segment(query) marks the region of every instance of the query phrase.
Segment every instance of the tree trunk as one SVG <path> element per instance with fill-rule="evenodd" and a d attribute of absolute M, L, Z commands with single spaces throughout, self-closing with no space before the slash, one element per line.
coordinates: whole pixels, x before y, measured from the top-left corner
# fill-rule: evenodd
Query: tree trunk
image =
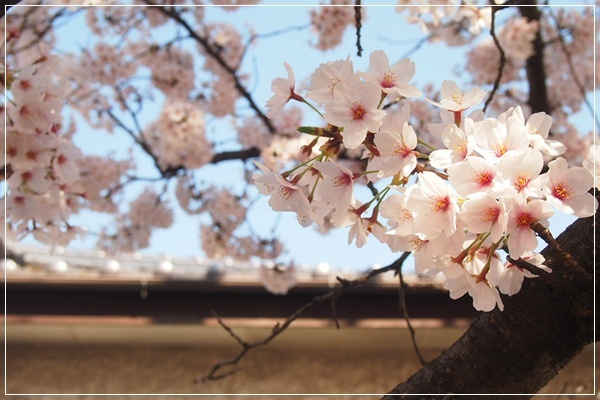
<path fill-rule="evenodd" d="M 544 387 L 562 368 L 586 346 L 593 342 L 593 279 L 581 292 L 582 296 L 577 296 L 540 278 L 526 279 L 520 292 L 514 296 L 504 299 L 505 310 L 481 314 L 462 337 L 436 359 L 429 363 L 405 382 L 393 389 L 389 394 L 424 394 L 421 398 L 429 398 L 425 394 L 524 394 L 520 396 L 501 396 L 497 398 L 518 399 L 527 399 Z M 592 276 L 594 269 L 594 231 L 598 216 L 597 212 L 596 216 L 575 221 L 557 240 L 564 251 L 570 253 L 580 265 Z M 553 269 L 553 275 L 567 268 L 561 262 L 561 253 L 554 247 L 548 246 L 542 253 L 546 259 L 545 264 Z M 388 395 L 383 399 L 398 399 Z M 595 289 L 597 294 L 598 286 L 596 281 Z"/>

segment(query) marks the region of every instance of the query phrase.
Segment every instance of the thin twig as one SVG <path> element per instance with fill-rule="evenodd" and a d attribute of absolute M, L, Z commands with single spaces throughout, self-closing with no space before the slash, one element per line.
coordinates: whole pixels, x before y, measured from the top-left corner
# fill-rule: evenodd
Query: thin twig
<path fill-rule="evenodd" d="M 600 131 L 600 121 L 597 116 L 594 109 L 593 105 L 589 101 L 586 95 L 586 91 L 581 81 L 580 80 L 572 60 L 572 56 L 561 32 L 562 27 L 559 23 L 557 17 L 550 6 L 549 12 L 553 19 L 557 27 L 558 36 L 559 42 L 563 51 L 565 54 L 570 73 L 576 86 L 581 94 L 583 103 L 585 104 L 589 111 L 593 116 L 596 125 L 598 130 Z"/>
<path fill-rule="evenodd" d="M 404 282 L 402 270 L 401 271 L 402 264 L 400 264 L 398 268 L 397 273 L 399 277 L 399 285 L 398 289 L 399 297 L 399 303 L 400 309 L 403 315 L 408 327 L 411 337 L 412 344 L 416 354 L 420 361 L 423 366 L 427 363 L 426 362 L 420 351 L 420 350 L 416 341 L 416 334 L 414 329 L 412 326 L 409 315 L 407 309 L 405 295 L 405 282 Z M 404 252 L 401 258 L 406 259 L 412 252 Z"/>
<path fill-rule="evenodd" d="M 324 294 L 315 297 L 309 302 L 305 304 L 290 315 L 286 319 L 282 324 L 277 323 L 274 327 L 269 336 L 255 342 L 250 343 L 246 342 L 242 339 L 228 326 L 217 316 L 218 323 L 238 342 L 242 348 L 238 354 L 234 358 L 215 364 L 209 372 L 209 373 L 195 380 L 196 384 L 212 380 L 218 380 L 231 375 L 240 370 L 238 368 L 225 372 L 220 372 L 223 368 L 237 365 L 242 358 L 251 350 L 258 347 L 265 346 L 282 333 L 297 319 L 305 312 L 315 306 L 323 303 L 327 301 L 333 301 L 339 297 L 342 293 L 348 290 L 362 285 L 368 282 L 374 277 L 386 272 L 399 270 L 409 254 L 404 253 L 398 260 L 387 266 L 372 270 L 358 278 L 353 280 L 347 280 L 343 278 L 337 277 L 337 279 L 340 284 Z"/>
<path fill-rule="evenodd" d="M 361 0 L 355 0 L 355 4 L 354 9 L 355 13 L 356 33 L 357 38 L 356 40 L 357 52 L 357 56 L 360 57 L 362 56 L 361 33 L 362 23 L 361 24 L 362 13 L 361 4 Z"/>
<path fill-rule="evenodd" d="M 498 90 L 503 73 L 506 63 L 506 56 L 505 52 L 496 35 L 495 28 L 495 15 L 498 9 L 494 0 L 490 0 L 491 8 L 491 19 L 490 34 L 492 38 L 494 43 L 500 54 L 500 59 L 498 68 L 498 72 L 492 89 L 489 96 L 484 105 L 483 110 L 484 114 L 486 112 L 488 107 L 491 103 L 497 90 Z"/>
<path fill-rule="evenodd" d="M 263 111 L 259 108 L 254 99 L 241 82 L 237 74 L 237 70 L 228 64 L 219 52 L 209 43 L 208 39 L 202 36 L 179 14 L 174 7 L 168 7 L 159 6 L 148 0 L 143 1 L 150 6 L 157 6 L 159 11 L 179 24 L 186 30 L 190 37 L 196 41 L 207 53 L 211 57 L 231 76 L 236 88 L 242 97 L 246 99 L 251 109 L 255 112 L 257 116 L 263 123 L 270 133 L 275 133 L 276 129 Z"/>

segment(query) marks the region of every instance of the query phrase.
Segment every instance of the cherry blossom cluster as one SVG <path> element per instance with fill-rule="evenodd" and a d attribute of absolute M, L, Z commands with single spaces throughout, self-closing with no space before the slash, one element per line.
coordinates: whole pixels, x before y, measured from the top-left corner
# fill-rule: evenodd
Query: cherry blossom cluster
<path fill-rule="evenodd" d="M 521 259 L 545 269 L 543 256 L 535 252 L 539 244 L 532 225 L 548 226 L 550 217 L 558 210 L 579 217 L 589 217 L 595 213 L 598 203 L 589 191 L 595 184 L 588 160 L 585 167 L 569 167 L 566 159 L 559 156 L 567 150 L 562 143 L 548 139 L 553 117 L 541 112 L 525 117 L 521 107 L 510 108 L 496 117 L 485 117 L 481 111 L 471 112 L 472 108 L 483 101 L 487 93 L 478 87 L 464 92 L 452 81 L 442 82 L 440 99 L 426 101 L 439 108 L 442 122 L 431 126 L 443 145 L 438 149 L 423 141 L 410 122 L 410 98 L 421 97 L 421 92 L 409 83 L 415 72 L 414 63 L 406 58 L 391 65 L 385 52 L 375 50 L 370 56 L 369 70 L 356 72 L 350 59 L 321 64 L 312 74 L 305 95 L 298 93 L 292 68 L 286 64 L 288 78 L 276 78 L 271 85 L 275 94 L 267 103 L 273 117 L 291 100 L 306 104 L 324 119 L 325 127 L 304 126 L 298 129 L 314 139 L 299 149 L 298 164 L 280 173 L 256 162 L 261 172 L 253 176 L 259 191 L 269 197 L 269 204 L 274 211 L 295 213 L 301 226 L 349 227 L 349 241 L 361 247 L 371 235 L 394 251 L 411 251 L 414 256 L 416 273 L 442 277 L 452 299 L 470 294 L 476 310 L 504 309 L 500 294 L 513 295 L 519 291 L 524 278 L 534 275 L 502 259 L 504 250 L 512 259 Z M 355 189 L 361 180 L 367 180 L 373 189 L 371 199 L 359 200 Z M 360 150 L 362 163 L 350 168 L 343 163 L 347 152 Z M 403 99 L 401 108 L 392 107 L 399 99 Z"/>
<path fill-rule="evenodd" d="M 355 21 L 354 9 L 351 7 L 352 3 L 348 0 L 332 0 L 329 6 L 325 5 L 317 8 L 310 11 L 311 24 L 314 31 L 318 37 L 318 42 L 313 45 L 320 50 L 328 50 L 336 47 L 341 43 L 343 35 L 347 27 L 352 25 Z"/>

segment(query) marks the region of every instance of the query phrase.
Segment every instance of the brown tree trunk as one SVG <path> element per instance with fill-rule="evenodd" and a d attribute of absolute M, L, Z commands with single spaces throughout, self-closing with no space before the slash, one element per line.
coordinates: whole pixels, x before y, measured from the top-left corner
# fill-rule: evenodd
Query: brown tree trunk
<path fill-rule="evenodd" d="M 526 279 L 521 291 L 513 297 L 504 298 L 505 310 L 481 314 L 462 337 L 436 359 L 428 364 L 405 382 L 393 389 L 389 394 L 423 394 L 422 398 L 430 398 L 425 394 L 483 394 L 518 394 L 524 396 L 499 396 L 509 399 L 527 399 L 540 390 L 575 356 L 587 345 L 593 341 L 593 281 L 580 291 L 582 295 L 575 295 L 561 288 L 554 286 L 542 278 Z M 599 217 L 599 216 L 576 220 L 557 240 L 562 249 L 572 255 L 579 264 L 591 275 L 595 269 L 594 250 L 594 229 Z M 546 264 L 553 269 L 553 274 L 558 274 L 566 269 L 559 250 L 549 245 L 542 253 L 546 259 Z M 383 399 L 398 399 L 388 395 Z M 597 281 L 594 289 L 598 291 Z"/>

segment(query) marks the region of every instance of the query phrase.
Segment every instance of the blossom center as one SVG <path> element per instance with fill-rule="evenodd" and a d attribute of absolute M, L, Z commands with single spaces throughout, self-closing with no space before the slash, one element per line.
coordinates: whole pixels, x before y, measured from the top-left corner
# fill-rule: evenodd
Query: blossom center
<path fill-rule="evenodd" d="M 284 200 L 288 200 L 292 194 L 293 192 L 295 190 L 287 186 L 280 186 L 278 189 L 279 196 Z"/>
<path fill-rule="evenodd" d="M 344 174 L 344 175 L 332 177 L 331 182 L 332 186 L 336 187 L 341 186 L 346 186 L 351 184 L 352 182 L 352 177 L 346 174 Z"/>
<path fill-rule="evenodd" d="M 354 102 L 352 107 L 351 109 L 352 115 L 352 119 L 355 120 L 361 120 L 365 117 L 366 111 L 363 106 L 358 103 L 359 102 Z"/>
<path fill-rule="evenodd" d="M 397 75 L 390 70 L 387 70 L 384 74 L 382 79 L 381 84 L 383 88 L 390 88 L 394 86 L 396 82 L 397 78 Z"/>
<path fill-rule="evenodd" d="M 473 177 L 473 181 L 479 184 L 480 186 L 485 187 L 491 185 L 491 184 L 493 180 L 493 175 L 488 171 L 480 171 L 475 173 Z"/>
<path fill-rule="evenodd" d="M 500 208 L 488 208 L 481 211 L 481 217 L 480 222 L 489 222 L 496 221 L 498 218 L 500 212 Z"/>
<path fill-rule="evenodd" d="M 517 192 L 521 193 L 523 189 L 525 189 L 528 185 L 530 181 L 530 177 L 526 174 L 522 174 L 517 177 L 517 178 L 514 185 L 516 186 L 517 190 Z"/>
<path fill-rule="evenodd" d="M 411 239 L 410 240 L 409 242 L 414 251 L 420 251 L 426 243 L 428 241 L 425 241 L 416 236 Z"/>
<path fill-rule="evenodd" d="M 496 155 L 498 158 L 503 156 L 508 150 L 508 148 L 506 144 L 503 144 L 499 146 L 496 151 Z"/>
<path fill-rule="evenodd" d="M 433 199 L 433 208 L 432 210 L 436 212 L 442 211 L 446 211 L 450 205 L 450 200 L 448 196 L 444 197 L 438 197 Z"/>
<path fill-rule="evenodd" d="M 566 186 L 565 182 L 561 182 L 553 187 L 552 191 L 552 195 L 556 198 L 560 200 L 565 200 L 569 198 L 573 192 Z"/>
<path fill-rule="evenodd" d="M 535 220 L 530 214 L 526 213 L 521 213 L 523 214 L 518 215 L 516 219 L 516 220 L 518 227 L 529 227 Z"/>
<path fill-rule="evenodd" d="M 330 80 L 330 85 L 329 83 L 328 88 L 332 91 L 334 90 L 336 85 L 341 81 L 341 79 L 337 77 L 332 77 Z"/>
<path fill-rule="evenodd" d="M 462 105 L 463 99 L 463 95 L 462 93 L 457 91 L 457 92 L 452 93 L 451 98 L 456 104 L 461 105 Z"/>

